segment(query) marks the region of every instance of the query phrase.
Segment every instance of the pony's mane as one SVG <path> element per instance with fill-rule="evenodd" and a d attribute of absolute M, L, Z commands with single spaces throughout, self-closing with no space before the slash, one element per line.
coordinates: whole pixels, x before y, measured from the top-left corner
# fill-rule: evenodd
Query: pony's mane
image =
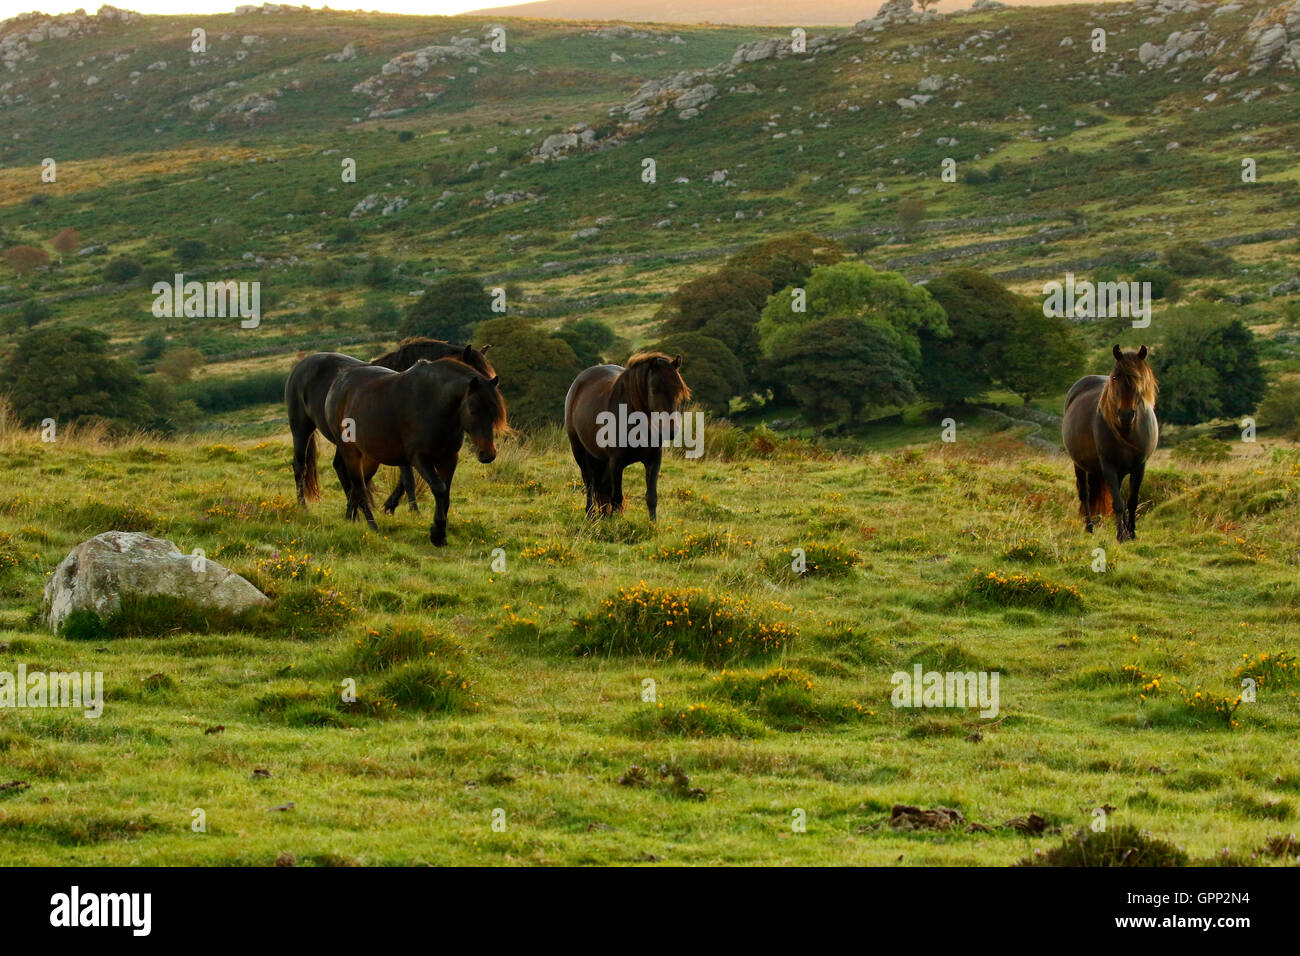
<path fill-rule="evenodd" d="M 672 377 L 665 377 L 674 404 L 688 400 L 692 393 L 676 369 L 671 366 L 672 359 L 662 352 L 652 351 L 635 353 L 628 361 L 627 365 L 615 381 L 612 393 L 622 399 L 630 409 L 645 412 L 650 411 L 645 406 L 651 377 L 655 372 L 655 359 L 664 359 Z"/>
<path fill-rule="evenodd" d="M 447 367 L 463 374 L 472 380 L 479 380 L 490 388 L 480 389 L 477 394 L 481 396 L 490 407 L 494 432 L 499 435 L 508 429 L 506 403 L 498 387 L 491 385 L 491 379 L 484 375 L 478 370 L 454 356 L 449 355 L 436 360 L 420 359 L 410 368 L 415 369 L 423 365 Z"/>
<path fill-rule="evenodd" d="M 466 346 L 435 338 L 422 336 L 408 336 L 400 341 L 395 349 L 373 360 L 370 363 L 396 369 L 403 365 L 409 365 L 420 359 L 436 360 L 441 358 L 462 355 Z M 486 371 L 493 372 L 492 366 L 483 354 L 483 350 L 475 349 Z"/>
<path fill-rule="evenodd" d="M 1099 398 L 1098 409 L 1113 430 L 1116 426 L 1119 409 L 1118 389 L 1113 387 L 1117 377 L 1122 378 L 1148 408 L 1154 409 L 1158 388 L 1158 383 L 1152 370 L 1145 360 L 1138 357 L 1137 352 L 1125 352 L 1122 359 L 1116 361 Z"/>

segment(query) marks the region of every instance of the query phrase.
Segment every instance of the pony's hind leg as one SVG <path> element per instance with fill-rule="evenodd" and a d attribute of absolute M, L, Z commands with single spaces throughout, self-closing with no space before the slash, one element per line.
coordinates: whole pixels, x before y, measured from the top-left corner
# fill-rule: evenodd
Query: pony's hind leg
<path fill-rule="evenodd" d="M 1091 534 L 1094 530 L 1091 509 L 1091 497 L 1089 485 L 1089 475 L 1085 469 L 1075 465 L 1076 487 L 1080 502 L 1080 510 L 1084 518 L 1087 532 Z"/>
<path fill-rule="evenodd" d="M 570 433 L 569 437 L 572 453 L 581 473 L 586 497 L 586 515 L 588 519 L 595 518 L 597 513 L 594 505 L 593 488 L 594 479 L 593 474 L 593 463 L 591 457 L 582 445 L 579 439 Z"/>
<path fill-rule="evenodd" d="M 293 471 L 298 503 L 300 507 L 306 509 L 308 497 L 319 497 L 319 492 L 316 476 L 316 460 L 315 425 L 311 422 L 295 421 L 291 426 L 294 451 L 293 456 Z"/>
<path fill-rule="evenodd" d="M 345 513 L 345 520 L 356 520 L 356 515 L 352 487 L 352 479 L 347 467 L 344 456 L 340 448 L 336 450 L 333 460 L 333 467 L 345 494 L 347 503 Z"/>
<path fill-rule="evenodd" d="M 415 491 L 415 479 L 413 470 L 408 466 L 399 466 L 399 481 L 383 505 L 383 509 L 386 514 L 393 514 L 405 493 L 411 511 L 417 513 L 419 512 Z"/>
<path fill-rule="evenodd" d="M 378 462 L 367 459 L 361 454 L 357 454 L 354 460 L 348 462 L 349 470 L 353 477 L 354 487 L 357 500 L 356 506 L 361 509 L 371 530 L 378 530 L 371 507 L 371 499 L 370 480 L 378 467 Z"/>
<path fill-rule="evenodd" d="M 401 466 L 400 473 L 402 486 L 404 487 L 409 506 L 410 511 L 414 513 L 419 512 L 416 496 L 416 488 L 414 470 L 409 466 Z"/>

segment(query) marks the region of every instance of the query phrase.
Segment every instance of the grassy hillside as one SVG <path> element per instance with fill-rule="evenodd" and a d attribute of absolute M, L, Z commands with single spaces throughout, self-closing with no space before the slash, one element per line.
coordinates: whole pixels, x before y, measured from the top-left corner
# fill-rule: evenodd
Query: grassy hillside
<path fill-rule="evenodd" d="M 644 81 L 727 63 L 739 43 L 782 34 L 778 29 L 585 24 L 503 19 L 508 49 L 384 79 L 384 63 L 404 52 L 486 37 L 495 20 L 332 14 L 146 19 L 100 26 L 56 44 L 42 43 L 5 78 L 0 113 L 14 134 L 0 143 L 0 229 L 8 242 L 44 243 L 67 226 L 103 253 L 66 256 L 48 272 L 7 278 L 0 290 L 0 317 L 34 294 L 54 308 L 50 320 L 108 328 L 122 349 L 162 325 L 174 343 L 200 346 L 216 374 L 248 352 L 279 353 L 285 369 L 298 351 L 353 342 L 363 333 L 364 269 L 377 256 L 395 264 L 395 283 L 378 293 L 400 305 L 439 275 L 464 270 L 512 287 L 511 311 L 553 322 L 577 314 L 597 316 L 640 343 L 664 294 L 743 244 L 797 228 L 844 238 L 869 262 L 922 279 L 954 264 L 986 268 L 1028 293 L 1062 272 L 1135 267 L 1178 240 L 1206 240 L 1228 247 L 1244 268 L 1222 292 L 1255 300 L 1252 318 L 1263 335 L 1274 333 L 1287 303 L 1266 290 L 1294 274 L 1298 198 L 1293 73 L 1278 63 L 1252 76 L 1246 29 L 1264 5 L 1210 18 L 1204 11 L 1153 18 L 1130 4 L 1000 10 L 835 37 L 808 55 L 741 62 L 708 79 L 719 93 L 691 120 L 672 110 L 634 122 L 620 109 Z M 103 266 L 112 255 L 129 254 L 160 276 L 181 268 L 175 249 L 184 240 L 203 241 L 208 251 L 183 271 L 197 278 L 258 278 L 268 297 L 266 321 L 255 331 L 207 320 L 155 320 L 144 277 L 124 287 L 104 283 Z M 1141 65 L 1138 48 L 1205 21 L 1209 54 L 1159 67 Z M 540 143 L 574 124 L 589 124 L 598 136 L 592 149 L 537 162 Z M 926 224 L 905 236 L 897 209 L 904 198 L 924 201 Z M 186 37 L 195 25 L 208 30 L 208 53 L 189 56 Z M 59 160 L 58 182 L 39 182 L 40 159 Z M 937 81 L 931 100 L 913 108 L 897 105 Z M 1241 183 L 1241 158 L 1258 163 L 1258 183 Z M 1090 52 L 1092 29 L 1108 31 L 1107 53 Z M 353 89 L 376 75 L 385 81 L 377 98 Z M 341 182 L 341 159 L 356 159 L 357 183 Z M 656 184 L 640 181 L 647 156 L 659 164 Z M 957 183 L 939 178 L 944 158 L 957 162 Z M 355 43 L 355 59 L 325 61 Z M 251 98 L 272 108 L 238 112 Z M 367 196 L 378 205 L 349 218 Z"/>
<path fill-rule="evenodd" d="M 281 436 L 216 445 L 65 438 L 53 446 L 10 428 L 1 439 L 12 482 L 0 507 L 6 569 L 0 579 L 0 661 L 6 667 L 103 670 L 109 699 L 98 721 L 65 711 L 0 711 L 0 782 L 31 785 L 0 791 L 0 844 L 9 863 L 676 863 L 1005 864 L 1049 847 L 1105 806 L 1112 827 L 1133 823 L 1201 858 L 1270 863 L 1257 849 L 1294 826 L 1300 786 L 1292 751 L 1300 715 L 1294 671 L 1274 671 L 1232 726 L 1182 697 L 1236 697 L 1243 660 L 1294 649 L 1300 467 L 1294 452 L 1268 451 L 1218 467 L 1157 463 L 1148 479 L 1156 505 L 1140 522 L 1138 543 L 1117 549 L 1109 532 L 1089 539 L 1072 513 L 1072 483 L 1061 460 L 1028 454 L 1016 434 L 965 422 L 957 444 L 830 458 L 798 444 L 756 448 L 738 435 L 714 431 L 706 459 L 666 461 L 658 528 L 647 527 L 636 474 L 626 520 L 586 524 L 575 469 L 556 435 L 509 447 L 490 468 L 465 461 L 453 492 L 449 548 L 434 552 L 422 518 L 403 511 L 373 535 L 341 521 L 342 497 L 333 486 L 309 516 L 295 512 Z M 118 636 L 51 637 L 31 616 L 45 573 L 80 539 L 107 526 L 149 530 L 231 565 L 296 609 L 295 615 L 208 633 L 142 614 Z M 890 676 L 919 662 L 928 670 L 999 670 L 1001 713 L 987 721 L 972 711 L 894 709 Z M 901 832 L 885 824 L 893 804 L 952 807 L 989 831 Z M 700 642 L 702 601 L 725 596 L 743 606 L 717 610 L 716 635 Z M 623 642 L 675 635 L 675 652 L 630 652 Z M 663 596 L 693 604 L 687 620 L 657 611 Z M 788 570 L 796 546 L 818 570 L 801 579 Z M 769 652 L 729 656 L 724 639 L 746 648 L 766 634 Z M 1017 590 L 1015 574 L 1041 578 L 1056 593 Z M 1046 821 L 1039 835 L 1004 825 L 1033 813 Z M 971 590 L 993 573 L 1007 581 L 990 597 Z M 356 680 L 358 704 L 339 702 L 345 679 Z M 1107 571 L 1091 571 L 1095 546 L 1107 549 Z M 794 809 L 806 810 L 807 832 L 791 831 Z M 193 809 L 206 812 L 206 834 L 191 830 Z M 506 571 L 493 571 L 494 548 L 504 549 Z M 641 701 L 645 679 L 654 680 L 656 701 Z M 495 809 L 505 810 L 505 832 L 492 830 Z"/>

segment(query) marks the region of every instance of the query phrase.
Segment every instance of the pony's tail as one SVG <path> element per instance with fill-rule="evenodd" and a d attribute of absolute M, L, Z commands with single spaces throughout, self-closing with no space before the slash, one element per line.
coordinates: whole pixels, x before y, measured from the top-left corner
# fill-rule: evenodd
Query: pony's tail
<path fill-rule="evenodd" d="M 316 435 L 314 428 L 312 432 L 308 437 L 304 447 L 304 458 L 302 482 L 303 493 L 305 498 L 312 501 L 319 500 L 321 496 L 317 471 L 317 458 Z"/>
<path fill-rule="evenodd" d="M 1088 487 L 1090 501 L 1088 509 L 1093 517 L 1108 516 L 1113 514 L 1113 503 L 1109 489 L 1101 475 L 1090 475 Z M 1086 517 L 1087 515 L 1081 503 L 1080 508 L 1080 516 Z"/>

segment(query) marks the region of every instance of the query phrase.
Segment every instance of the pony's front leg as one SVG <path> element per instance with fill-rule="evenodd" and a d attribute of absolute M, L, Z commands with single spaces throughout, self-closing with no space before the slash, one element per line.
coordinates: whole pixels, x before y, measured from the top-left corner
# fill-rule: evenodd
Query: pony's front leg
<path fill-rule="evenodd" d="M 657 484 L 661 461 L 658 457 L 645 462 L 646 477 L 646 500 L 649 517 L 652 522 L 656 521 L 657 501 L 658 501 Z"/>
<path fill-rule="evenodd" d="M 413 461 L 414 467 L 430 486 L 436 502 L 434 521 L 430 529 L 430 541 L 436 547 L 443 547 L 447 544 L 446 537 L 446 529 L 449 506 L 449 486 L 422 457 L 418 456 Z"/>
<path fill-rule="evenodd" d="M 1128 510 L 1129 518 L 1129 530 L 1130 538 L 1136 540 L 1136 515 L 1139 499 L 1139 490 L 1144 477 L 1145 462 L 1139 462 L 1130 473 Z"/>
<path fill-rule="evenodd" d="M 1127 506 L 1122 491 L 1122 478 L 1115 469 L 1103 467 L 1103 479 L 1111 492 L 1112 504 L 1115 520 L 1117 542 L 1123 543 L 1132 537 L 1128 525 Z"/>

